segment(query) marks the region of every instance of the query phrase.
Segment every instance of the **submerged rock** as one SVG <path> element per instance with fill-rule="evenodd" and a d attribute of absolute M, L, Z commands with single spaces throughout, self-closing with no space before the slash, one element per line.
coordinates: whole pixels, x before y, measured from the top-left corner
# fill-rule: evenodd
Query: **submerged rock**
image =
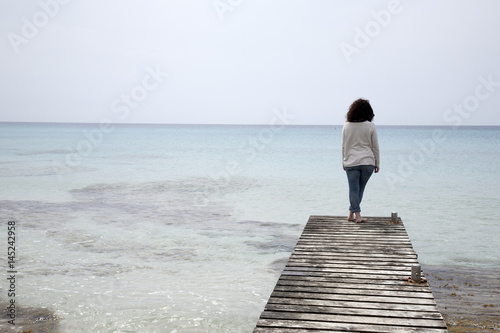
<path fill-rule="evenodd" d="M 2 311 L 2 315 L 0 318 L 0 331 L 3 332 L 30 333 L 59 333 L 59 326 L 60 318 L 56 316 L 52 310 L 45 308 L 26 307 L 16 306 L 15 311 L 15 318 L 12 318 L 6 311 Z M 9 303 L 2 301 L 0 305 L 2 309 L 6 309 Z"/>

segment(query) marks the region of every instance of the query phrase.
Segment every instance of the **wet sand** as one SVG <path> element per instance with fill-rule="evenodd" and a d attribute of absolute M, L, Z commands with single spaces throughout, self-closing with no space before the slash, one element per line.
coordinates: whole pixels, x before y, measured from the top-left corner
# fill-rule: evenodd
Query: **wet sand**
<path fill-rule="evenodd" d="M 500 269 L 490 269 L 463 267 L 427 266 L 423 264 L 423 270 L 427 278 L 436 301 L 448 327 L 449 332 L 466 332 L 470 333 L 483 332 L 500 332 Z"/>

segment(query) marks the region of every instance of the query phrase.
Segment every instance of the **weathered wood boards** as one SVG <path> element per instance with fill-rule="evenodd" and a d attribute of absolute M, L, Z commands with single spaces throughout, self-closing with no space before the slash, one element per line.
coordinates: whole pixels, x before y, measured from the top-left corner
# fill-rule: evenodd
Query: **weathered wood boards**
<path fill-rule="evenodd" d="M 447 332 L 445 323 L 437 307 L 429 287 L 426 283 L 419 284 L 407 282 L 411 273 L 411 266 L 419 263 L 402 222 L 395 224 L 390 222 L 390 218 L 370 217 L 366 223 L 347 222 L 345 217 L 323 216 L 311 216 L 287 264 L 280 277 L 256 326 L 254 333 L 289 332 L 426 332 L 434 333 Z"/>

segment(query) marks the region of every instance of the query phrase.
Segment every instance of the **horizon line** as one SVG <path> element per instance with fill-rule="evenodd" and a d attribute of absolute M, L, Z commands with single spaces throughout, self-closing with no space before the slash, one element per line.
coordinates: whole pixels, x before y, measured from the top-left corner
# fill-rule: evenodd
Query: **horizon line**
<path fill-rule="evenodd" d="M 186 126 L 269 126 L 272 124 L 246 123 L 146 123 L 130 123 L 108 122 L 109 125 L 157 125 Z M 75 125 L 99 125 L 101 122 L 78 122 L 56 121 L 6 121 L 0 120 L 0 124 L 46 124 Z M 428 124 L 406 124 L 384 125 L 374 123 L 379 127 L 400 127 L 404 126 L 411 127 L 500 127 L 500 124 L 492 125 L 450 125 L 442 124 L 444 125 Z M 330 127 L 343 126 L 344 123 L 340 124 L 283 124 L 280 126 L 291 127 Z"/>

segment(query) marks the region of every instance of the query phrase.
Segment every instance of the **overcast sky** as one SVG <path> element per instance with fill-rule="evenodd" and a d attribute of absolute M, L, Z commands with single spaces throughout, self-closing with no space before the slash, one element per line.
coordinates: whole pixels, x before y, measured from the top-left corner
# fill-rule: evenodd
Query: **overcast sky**
<path fill-rule="evenodd" d="M 327 0 L 26 0 L 19 1 L 0 0 L 0 121 L 57 122 L 98 122 L 104 119 L 119 123 L 269 124 L 275 108 L 293 115 L 293 124 L 342 124 L 349 104 L 358 97 L 370 99 L 376 115 L 375 122 L 381 125 L 500 125 L 500 0 L 403 1 Z"/>

